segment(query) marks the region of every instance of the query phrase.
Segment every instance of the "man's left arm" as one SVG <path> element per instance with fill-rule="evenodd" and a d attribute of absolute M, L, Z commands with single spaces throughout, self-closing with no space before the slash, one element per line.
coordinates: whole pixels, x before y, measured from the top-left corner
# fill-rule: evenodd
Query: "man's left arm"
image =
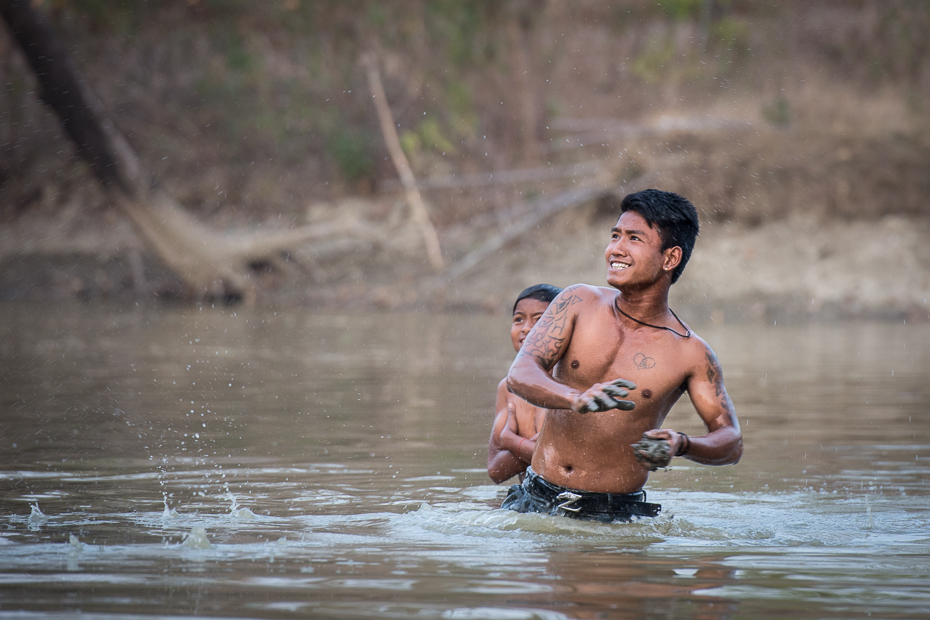
<path fill-rule="evenodd" d="M 700 437 L 687 437 L 681 433 L 668 429 L 659 429 L 648 431 L 647 436 L 669 440 L 671 454 L 682 456 L 696 462 L 709 465 L 720 465 L 733 464 L 739 461 L 743 450 L 742 436 L 733 404 L 725 388 L 720 364 L 712 349 L 704 343 L 703 358 L 697 361 L 685 385 L 693 405 L 707 428 L 707 433 Z"/>

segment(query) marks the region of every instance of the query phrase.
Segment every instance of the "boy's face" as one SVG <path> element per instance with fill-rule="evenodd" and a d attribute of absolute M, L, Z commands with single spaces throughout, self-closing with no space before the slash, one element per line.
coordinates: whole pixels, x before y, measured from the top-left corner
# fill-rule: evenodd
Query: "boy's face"
<path fill-rule="evenodd" d="M 515 351 L 519 351 L 527 335 L 545 311 L 550 302 L 527 298 L 521 300 L 516 304 L 511 327 L 511 335 L 512 341 Z"/>

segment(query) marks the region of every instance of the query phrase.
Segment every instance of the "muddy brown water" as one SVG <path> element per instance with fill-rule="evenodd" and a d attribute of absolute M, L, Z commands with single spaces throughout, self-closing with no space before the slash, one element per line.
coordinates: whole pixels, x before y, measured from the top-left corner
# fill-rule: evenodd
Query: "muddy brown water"
<path fill-rule="evenodd" d="M 739 465 L 712 469 L 677 459 L 650 477 L 649 498 L 665 507 L 660 517 L 628 524 L 596 524 L 497 510 L 507 487 L 490 484 L 484 469 L 495 387 L 511 361 L 507 317 L 444 314 L 320 314 L 315 312 L 202 308 L 149 310 L 100 306 L 5 303 L 0 315 L 0 618 L 145 618 L 152 617 L 560 619 L 565 618 L 927 618 L 930 600 L 930 325 L 874 323 L 819 325 L 693 325 L 715 347 L 743 427 L 747 450 Z M 685 400 L 672 411 L 667 426 L 700 435 L 701 426 Z"/>

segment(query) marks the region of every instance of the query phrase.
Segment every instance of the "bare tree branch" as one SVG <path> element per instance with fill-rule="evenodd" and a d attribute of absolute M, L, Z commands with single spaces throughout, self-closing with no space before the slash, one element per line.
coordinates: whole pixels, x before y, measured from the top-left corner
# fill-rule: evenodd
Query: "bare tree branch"
<path fill-rule="evenodd" d="M 127 194 L 137 194 L 145 190 L 146 179 L 140 161 L 127 141 L 108 117 L 102 104 L 91 89 L 69 54 L 61 44 L 44 16 L 34 8 L 29 0 L 0 0 L 0 13 L 37 77 L 40 85 L 40 99 L 55 111 L 78 150 L 78 154 L 87 161 L 98 180 L 106 186 L 117 185 Z"/>
<path fill-rule="evenodd" d="M 431 189 L 442 189 L 510 184 L 547 180 L 562 177 L 581 177 L 594 175 L 600 171 L 603 166 L 603 162 L 596 160 L 558 166 L 551 166 L 468 174 L 448 175 L 430 177 L 417 181 L 417 187 L 422 190 Z M 403 186 L 398 181 L 390 179 L 378 185 L 384 191 L 395 191 Z"/>
<path fill-rule="evenodd" d="M 531 211 L 507 224 L 502 230 L 458 261 L 442 274 L 442 279 L 446 282 L 450 282 L 470 271 L 494 253 L 542 222 L 557 213 L 569 208 L 589 201 L 608 192 L 627 193 L 634 187 L 640 188 L 648 186 L 656 175 L 649 174 L 633 182 L 619 187 L 614 187 L 609 183 L 602 181 L 596 181 L 587 185 L 570 190 L 548 200 L 542 200 L 535 203 Z"/>
<path fill-rule="evenodd" d="M 387 148 L 403 185 L 412 216 L 420 229 L 431 265 L 436 272 L 441 272 L 444 266 L 438 237 L 416 184 L 416 180 L 401 146 L 386 97 L 374 55 L 370 53 L 361 58 L 366 69 L 369 86 L 373 96 L 373 100 Z"/>

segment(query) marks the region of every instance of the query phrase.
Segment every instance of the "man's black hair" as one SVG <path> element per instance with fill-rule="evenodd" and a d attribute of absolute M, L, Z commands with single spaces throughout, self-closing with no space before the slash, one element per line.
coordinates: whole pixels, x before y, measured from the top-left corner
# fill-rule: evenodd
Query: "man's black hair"
<path fill-rule="evenodd" d="M 513 313 L 515 313 L 517 304 L 522 300 L 527 298 L 550 303 L 563 289 L 549 284 L 537 284 L 524 289 L 518 296 L 514 304 Z"/>
<path fill-rule="evenodd" d="M 682 251 L 682 257 L 678 266 L 673 270 L 671 282 L 676 283 L 691 255 L 699 230 L 698 213 L 690 201 L 675 193 L 653 189 L 648 189 L 628 195 L 621 201 L 621 214 L 630 211 L 634 211 L 643 217 L 650 226 L 658 230 L 662 240 L 662 250 L 678 246 Z"/>

